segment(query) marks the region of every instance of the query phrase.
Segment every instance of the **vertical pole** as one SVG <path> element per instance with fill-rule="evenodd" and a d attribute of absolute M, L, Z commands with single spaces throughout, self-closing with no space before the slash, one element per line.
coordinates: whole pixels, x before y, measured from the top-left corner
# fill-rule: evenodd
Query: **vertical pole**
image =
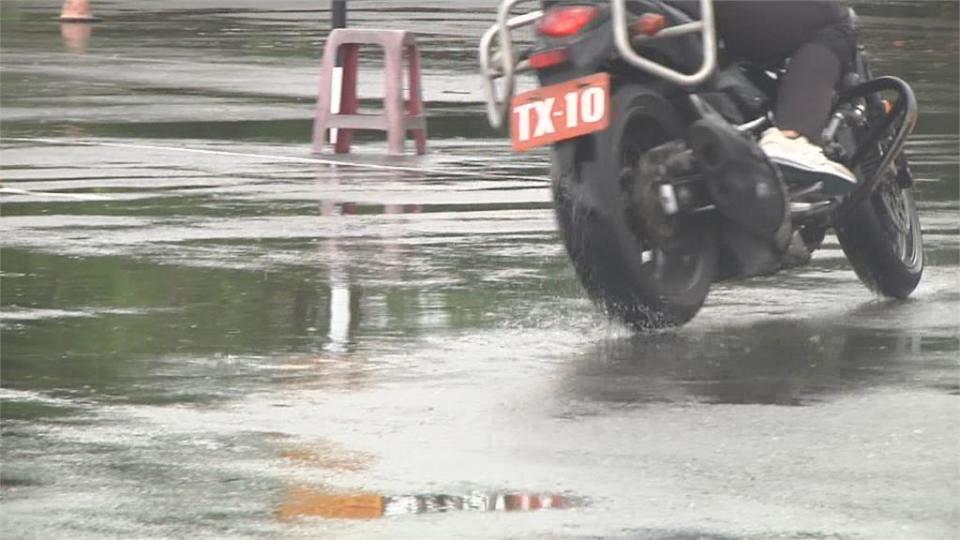
<path fill-rule="evenodd" d="M 331 27 L 334 29 L 346 27 L 347 17 L 346 0 L 332 0 L 332 23 Z"/>
<path fill-rule="evenodd" d="M 342 64 L 343 60 L 342 55 L 339 50 L 335 60 L 335 66 L 332 73 L 331 86 L 331 106 L 330 113 L 335 114 L 340 113 L 341 92 L 342 88 L 343 72 Z M 331 13 L 331 31 L 335 29 L 346 27 L 347 19 L 347 0 L 332 0 Z M 338 138 L 338 131 L 335 127 L 330 129 L 330 144 L 336 145 Z"/>

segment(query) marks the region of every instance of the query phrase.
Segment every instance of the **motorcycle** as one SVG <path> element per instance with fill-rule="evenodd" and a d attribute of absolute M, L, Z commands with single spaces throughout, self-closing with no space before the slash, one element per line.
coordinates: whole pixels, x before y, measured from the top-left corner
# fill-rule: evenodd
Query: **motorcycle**
<path fill-rule="evenodd" d="M 850 194 L 833 193 L 822 181 L 785 182 L 783 173 L 756 145 L 760 133 L 772 125 L 771 103 L 783 72 L 725 56 L 716 36 L 713 0 L 679 2 L 670 0 L 548 1 L 516 11 L 535 0 L 502 0 L 496 21 L 480 40 L 480 65 L 486 88 L 488 120 L 494 128 L 508 124 L 514 150 L 521 151 L 551 144 L 552 192 L 556 222 L 576 274 L 590 298 L 611 317 L 639 330 L 684 325 L 699 311 L 713 282 L 770 274 L 808 262 L 831 228 L 858 277 L 867 287 L 887 297 L 905 298 L 916 288 L 923 271 L 922 237 L 912 190 L 913 180 L 903 149 L 919 115 L 911 86 L 896 77 L 871 75 L 862 45 L 841 81 L 823 138 L 826 155 L 857 173 L 858 185 Z M 524 72 L 535 73 L 539 88 L 515 95 L 516 77 Z M 534 42 L 522 48 L 513 37 L 525 26 L 534 26 Z"/>

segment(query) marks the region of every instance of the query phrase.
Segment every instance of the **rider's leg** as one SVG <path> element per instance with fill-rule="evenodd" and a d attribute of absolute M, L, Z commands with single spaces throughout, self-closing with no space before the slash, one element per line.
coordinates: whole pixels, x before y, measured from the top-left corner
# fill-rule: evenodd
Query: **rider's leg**
<path fill-rule="evenodd" d="M 781 83 L 774 114 L 776 128 L 767 131 L 761 141 L 761 147 L 772 160 L 796 173 L 829 179 L 836 191 L 848 191 L 856 181 L 852 172 L 842 165 L 828 160 L 820 148 L 810 141 L 818 142 L 828 119 L 834 90 L 845 66 L 853 57 L 855 49 L 855 33 L 846 8 L 841 2 L 830 0 L 799 0 L 767 1 L 745 0 L 719 0 L 715 3 L 719 32 L 729 51 L 737 55 L 765 65 L 774 66 L 789 58 L 787 72 Z"/>
<path fill-rule="evenodd" d="M 822 179 L 827 190 L 842 193 L 852 190 L 856 184 L 856 175 L 843 165 L 827 159 L 818 143 L 829 116 L 834 92 L 845 67 L 854 57 L 856 44 L 854 30 L 847 14 L 833 11 L 830 24 L 817 32 L 812 39 L 801 46 L 790 56 L 785 75 L 781 81 L 774 113 L 776 128 L 765 133 L 760 142 L 760 146 L 770 158 L 781 166 L 787 177 Z M 838 3 L 830 7 L 839 7 Z"/>
<path fill-rule="evenodd" d="M 777 124 L 782 130 L 796 132 L 812 141 L 819 141 L 821 133 L 826 125 L 831 107 L 833 93 L 845 68 L 854 60 L 856 46 L 856 32 L 848 12 L 842 4 L 835 2 L 820 4 L 827 24 L 815 32 L 812 37 L 790 54 L 785 75 L 780 85 L 775 113 Z"/>
<path fill-rule="evenodd" d="M 819 141 L 831 110 L 832 98 L 841 74 L 841 61 L 826 46 L 817 42 L 811 42 L 800 47 L 790 58 L 787 70 L 780 84 L 774 115 L 778 127 L 788 136 L 803 136 L 812 141 Z"/>

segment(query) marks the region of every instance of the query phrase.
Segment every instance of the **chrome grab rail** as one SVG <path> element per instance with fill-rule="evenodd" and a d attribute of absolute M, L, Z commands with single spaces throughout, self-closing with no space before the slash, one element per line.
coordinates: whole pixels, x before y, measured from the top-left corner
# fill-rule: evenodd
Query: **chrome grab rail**
<path fill-rule="evenodd" d="M 504 124 L 515 88 L 515 74 L 531 69 L 526 62 L 518 62 L 513 49 L 512 30 L 532 24 L 543 16 L 543 11 L 537 10 L 510 18 L 510 12 L 517 4 L 539 0 L 503 0 L 498 9 L 498 22 L 486 31 L 481 40 L 479 50 L 481 69 L 487 96 L 487 111 L 489 123 L 497 129 Z M 498 90 L 496 80 L 504 78 L 502 99 Z M 493 51 L 494 39 L 499 37 L 499 50 L 495 55 Z"/>
<path fill-rule="evenodd" d="M 694 86 L 703 82 L 714 72 L 717 62 L 717 44 L 713 0 L 700 0 L 701 20 L 663 29 L 654 36 L 636 36 L 632 42 L 629 32 L 626 5 L 626 0 L 611 0 L 615 44 L 620 55 L 631 64 L 647 72 L 681 86 Z M 700 32 L 703 43 L 703 62 L 698 70 L 692 74 L 685 74 L 638 55 L 633 47 L 633 43 L 656 39 L 662 39 Z"/>

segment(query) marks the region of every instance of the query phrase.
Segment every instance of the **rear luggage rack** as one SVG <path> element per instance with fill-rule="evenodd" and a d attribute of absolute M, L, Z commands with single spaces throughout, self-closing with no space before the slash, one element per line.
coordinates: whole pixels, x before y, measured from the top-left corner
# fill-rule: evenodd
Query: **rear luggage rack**
<path fill-rule="evenodd" d="M 526 26 L 532 25 L 543 16 L 543 10 L 537 10 L 511 17 L 510 12 L 517 4 L 534 2 L 538 0 L 503 0 L 499 5 L 497 22 L 484 33 L 480 43 L 480 63 L 486 91 L 487 112 L 489 123 L 495 128 L 502 127 L 515 89 L 515 75 L 532 69 L 526 61 L 520 62 L 515 54 L 511 31 Z M 502 99 L 499 95 L 496 80 L 504 78 Z M 493 45 L 495 38 L 499 38 L 499 51 L 493 53 Z"/>
<path fill-rule="evenodd" d="M 625 61 L 646 72 L 681 86 L 695 86 L 705 81 L 716 69 L 717 49 L 713 0 L 700 0 L 699 4 L 701 15 L 701 20 L 665 28 L 653 36 L 630 36 L 626 0 L 610 0 L 615 48 Z M 511 12 L 516 5 L 538 2 L 538 0 L 502 0 L 498 8 L 497 22 L 484 33 L 479 46 L 479 57 L 485 89 L 488 120 L 492 127 L 499 128 L 504 125 L 515 89 L 516 75 L 532 69 L 527 61 L 518 57 L 514 47 L 512 31 L 533 24 L 543 17 L 543 10 L 537 9 L 511 16 Z M 665 39 L 695 33 L 701 33 L 703 48 L 703 60 L 699 69 L 691 74 L 685 74 L 637 54 L 633 45 L 646 41 Z M 502 92 L 498 88 L 498 79 L 503 79 Z M 498 50 L 493 50 L 496 42 Z"/>
<path fill-rule="evenodd" d="M 701 20 L 665 28 L 652 36 L 637 35 L 632 38 L 629 33 L 629 22 L 627 18 L 626 0 L 611 0 L 615 44 L 621 57 L 636 67 L 675 84 L 683 86 L 696 86 L 705 81 L 714 72 L 717 61 L 717 48 L 713 0 L 699 0 Z M 639 42 L 680 36 L 695 33 L 701 33 L 703 48 L 703 60 L 699 69 L 694 74 L 684 74 L 654 61 L 645 58 L 636 53 L 633 45 Z"/>

